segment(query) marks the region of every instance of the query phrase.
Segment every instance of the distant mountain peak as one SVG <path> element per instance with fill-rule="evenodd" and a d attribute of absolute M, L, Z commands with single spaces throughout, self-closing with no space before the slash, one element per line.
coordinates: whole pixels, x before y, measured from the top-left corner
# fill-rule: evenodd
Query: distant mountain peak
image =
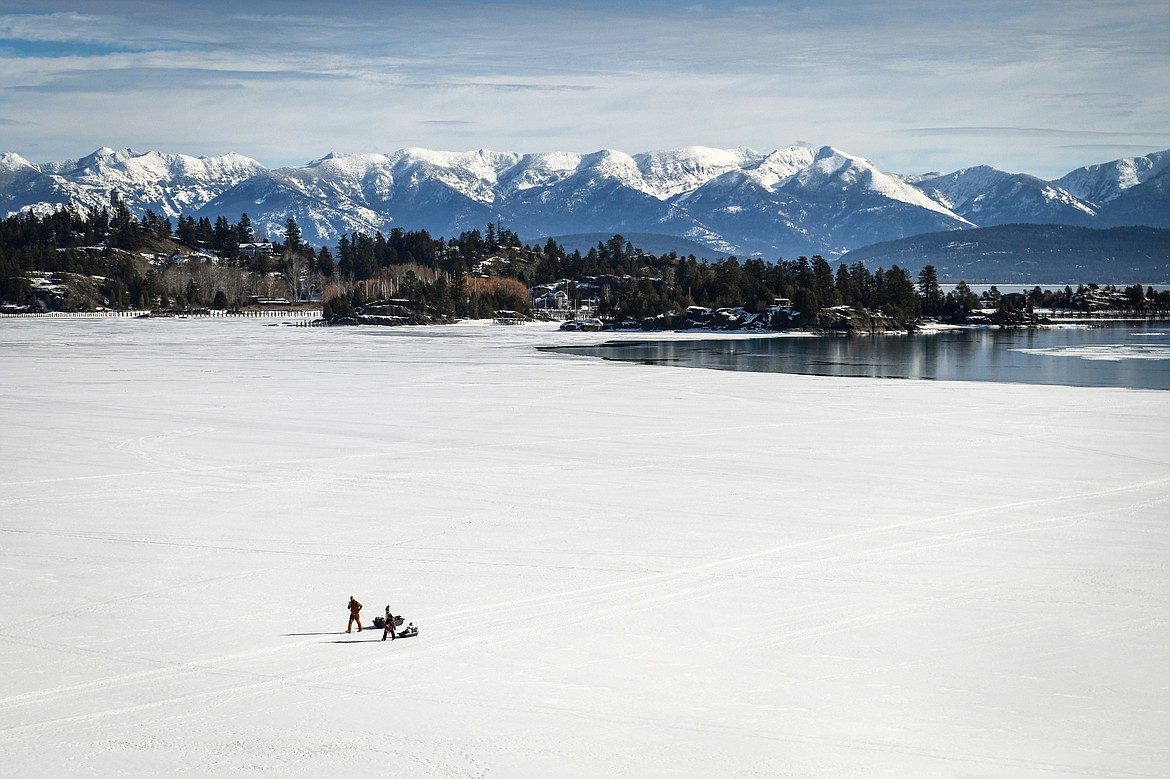
<path fill-rule="evenodd" d="M 923 233 L 1011 223 L 1051 223 L 1090 226 L 1125 224 L 1170 225 L 1170 150 L 1083 168 L 1050 182 L 981 165 L 946 173 L 901 176 L 882 171 L 872 161 L 831 146 L 799 143 L 762 152 L 747 147 L 719 148 L 697 145 L 633 154 L 610 148 L 584 153 L 560 151 L 523 154 L 486 149 L 450 152 L 411 146 L 389 154 L 331 152 L 304 165 L 271 170 L 242 154 L 203 157 L 103 147 L 82 158 L 37 165 L 12 152 L 0 156 L 0 200 L 11 211 L 71 203 L 80 208 L 106 204 L 114 187 L 137 213 L 237 218 L 246 211 L 256 228 L 279 236 L 289 215 L 297 219 L 306 241 L 330 244 L 342 233 L 386 231 L 393 226 L 450 236 L 497 221 L 533 242 L 557 235 L 618 233 L 671 235 L 702 241 L 721 252 L 770 256 L 835 255 L 852 248 Z"/>
<path fill-rule="evenodd" d="M 36 169 L 33 164 L 20 155 L 14 152 L 7 152 L 0 155 L 0 170 Z"/>
<path fill-rule="evenodd" d="M 1079 197 L 1103 203 L 1108 203 L 1118 198 L 1126 191 L 1170 172 L 1170 149 L 1138 157 L 1121 159 L 1101 164 L 1082 167 L 1070 172 L 1053 183 Z"/>

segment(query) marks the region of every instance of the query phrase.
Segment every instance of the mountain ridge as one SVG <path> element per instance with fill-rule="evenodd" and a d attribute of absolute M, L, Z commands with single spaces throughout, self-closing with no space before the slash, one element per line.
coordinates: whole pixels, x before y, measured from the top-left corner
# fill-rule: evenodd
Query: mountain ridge
<path fill-rule="evenodd" d="M 843 255 L 841 261 L 848 264 L 858 262 L 868 267 L 888 267 L 894 265 L 911 268 L 933 265 L 940 279 L 1021 283 L 1041 281 L 1075 284 L 1089 279 L 1105 283 L 1170 284 L 1170 229 L 1142 226 L 1092 228 L 1060 224 L 1005 224 L 953 233 L 929 233 L 863 247 Z"/>
<path fill-rule="evenodd" d="M 481 149 L 456 153 L 409 146 L 391 153 L 328 154 L 303 165 L 269 169 L 254 159 L 234 153 L 205 157 L 104 147 L 78 159 L 34 164 L 13 151 L 0 155 L 0 208 L 10 213 L 31 209 L 42 212 L 68 205 L 80 208 L 107 205 L 113 191 L 136 213 L 236 218 L 245 211 L 256 228 L 278 239 L 289 216 L 296 219 L 307 242 L 333 244 L 342 233 L 418 229 L 449 237 L 497 221 L 532 242 L 556 235 L 627 232 L 662 234 L 710 247 L 714 253 L 776 257 L 818 254 L 833 258 L 866 245 L 929 233 L 1020 223 L 1107 227 L 1138 225 L 1170 228 L 1170 150 L 1083 167 L 1051 181 L 981 165 L 946 173 L 907 176 L 884 172 L 867 159 L 827 146 L 795 145 L 762 152 L 746 147 L 726 149 L 698 146 L 632 154 L 619 151 L 519 153 Z"/>

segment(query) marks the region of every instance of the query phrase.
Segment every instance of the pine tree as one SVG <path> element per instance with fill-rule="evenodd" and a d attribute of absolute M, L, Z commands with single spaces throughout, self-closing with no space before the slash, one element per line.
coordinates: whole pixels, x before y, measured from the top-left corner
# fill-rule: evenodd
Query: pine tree
<path fill-rule="evenodd" d="M 294 218 L 290 215 L 286 221 L 285 230 L 285 246 L 288 253 L 300 251 L 302 238 L 301 231 Z"/>
<path fill-rule="evenodd" d="M 327 246 L 322 246 L 320 251 L 317 256 L 316 270 L 325 277 L 330 278 L 334 276 L 336 269 L 332 254 Z"/>
<path fill-rule="evenodd" d="M 935 316 L 941 312 L 944 297 L 938 283 L 937 272 L 933 265 L 928 264 L 921 269 L 918 280 L 918 290 L 921 301 L 922 312 L 928 316 Z"/>
<path fill-rule="evenodd" d="M 247 213 L 242 213 L 240 221 L 234 226 L 237 246 L 239 244 L 250 243 L 254 241 L 254 234 L 249 217 Z"/>

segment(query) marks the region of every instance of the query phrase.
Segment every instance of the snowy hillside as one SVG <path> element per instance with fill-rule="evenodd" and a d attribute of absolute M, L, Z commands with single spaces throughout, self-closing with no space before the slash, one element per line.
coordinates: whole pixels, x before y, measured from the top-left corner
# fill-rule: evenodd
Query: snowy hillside
<path fill-rule="evenodd" d="M 630 154 L 616 150 L 522 154 L 485 150 L 452 152 L 413 147 L 391 153 L 331 154 L 301 166 L 270 170 L 254 160 L 236 154 L 203 157 L 103 148 L 83 158 L 36 165 L 13 153 L 0 156 L 0 205 L 6 213 L 71 204 L 82 207 L 106 204 L 115 189 L 139 214 L 148 209 L 172 218 L 180 214 L 235 219 L 246 212 L 257 229 L 279 239 L 289 216 L 296 219 L 307 241 L 332 245 L 343 232 L 418 228 L 448 237 L 498 221 L 531 242 L 566 234 L 631 232 L 679 237 L 711 247 L 712 252 L 777 257 L 818 254 L 832 257 L 862 246 L 932 232 L 1011 223 L 1057 223 L 1084 226 L 1139 224 L 1161 225 L 1170 219 L 1170 151 L 1080 169 L 1055 182 L 981 166 L 944 174 L 902 177 L 880 170 L 868 160 L 831 147 L 792 146 L 765 153 L 746 148 L 724 149 L 695 146 L 672 150 Z"/>
<path fill-rule="evenodd" d="M 1016 223 L 1047 223 L 1086 226 L 1091 224 L 1097 212 L 1094 206 L 1056 185 L 1032 176 L 1008 173 L 986 166 L 978 166 L 949 174 L 915 179 L 915 186 L 939 203 L 977 225 L 986 227 Z"/>
<path fill-rule="evenodd" d="M 732 170 L 740 170 L 763 161 L 764 155 L 749 149 L 726 150 L 695 146 L 678 150 L 638 154 L 634 156 L 642 179 L 647 189 L 661 199 L 666 199 L 693 191 L 717 176 Z"/>
<path fill-rule="evenodd" d="M 1054 184 L 1082 199 L 1104 204 L 1114 200 L 1126 191 L 1166 172 L 1170 167 L 1170 149 L 1140 157 L 1117 160 L 1107 163 L 1079 168 L 1058 179 Z"/>
<path fill-rule="evenodd" d="M 108 204 L 111 191 L 117 190 L 126 201 L 140 212 L 150 209 L 163 216 L 172 218 L 197 211 L 217 195 L 265 170 L 258 161 L 233 153 L 216 157 L 195 157 L 151 151 L 140 153 L 130 149 L 116 150 L 104 147 L 87 156 L 76 160 L 59 161 L 42 166 L 41 170 L 53 176 L 70 196 L 68 201 L 85 206 Z"/>
<path fill-rule="evenodd" d="M 31 208 L 38 212 L 44 212 L 69 203 L 73 200 L 67 182 L 42 170 L 16 153 L 0 154 L 0 212 L 11 213 Z"/>
<path fill-rule="evenodd" d="M 1155 227 L 1170 228 L 1170 150 L 1135 158 L 1118 160 L 1106 164 L 1079 168 L 1055 182 L 1084 197 L 1098 200 L 1102 205 L 1100 209 L 1100 221 L 1106 226 L 1146 225 Z"/>

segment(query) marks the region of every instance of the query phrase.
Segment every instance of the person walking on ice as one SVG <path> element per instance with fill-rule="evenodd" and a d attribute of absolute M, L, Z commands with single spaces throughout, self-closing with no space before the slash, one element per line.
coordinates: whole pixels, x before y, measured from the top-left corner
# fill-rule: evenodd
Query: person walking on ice
<path fill-rule="evenodd" d="M 349 624 L 348 622 L 346 633 L 351 633 L 353 624 L 356 622 L 359 633 L 363 630 L 360 617 L 360 611 L 363 605 L 351 595 L 348 605 L 350 613 Z"/>
<path fill-rule="evenodd" d="M 390 640 L 395 640 L 395 619 L 390 610 L 389 604 L 385 608 L 385 613 L 384 632 L 381 640 L 384 642 L 389 634 Z"/>

